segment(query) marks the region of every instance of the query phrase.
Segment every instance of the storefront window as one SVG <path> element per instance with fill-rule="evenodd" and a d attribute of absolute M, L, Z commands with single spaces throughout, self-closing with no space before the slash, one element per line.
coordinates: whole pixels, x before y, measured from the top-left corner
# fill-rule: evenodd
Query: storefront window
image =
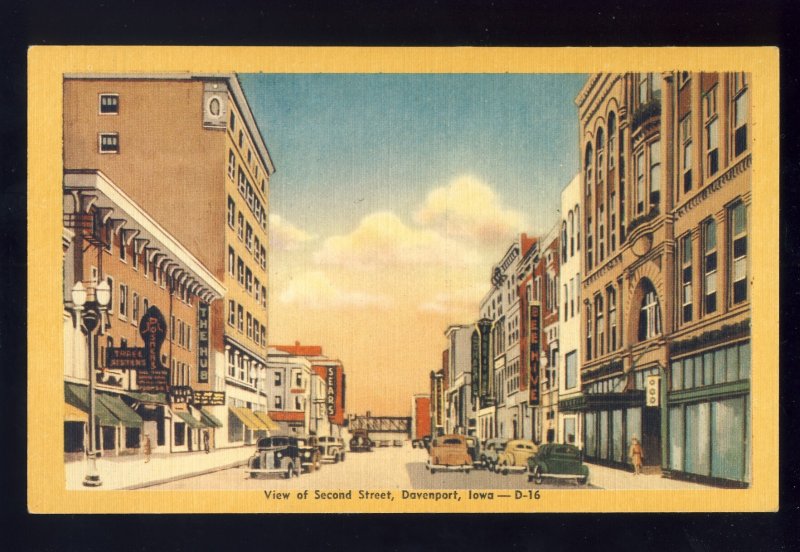
<path fill-rule="evenodd" d="M 593 412 L 587 412 L 585 415 L 585 444 L 586 454 L 591 457 L 597 457 L 596 436 L 596 414 Z"/>
<path fill-rule="evenodd" d="M 720 349 L 714 352 L 714 380 L 716 384 L 725 382 L 726 371 L 725 368 L 726 364 L 725 353 L 725 349 Z"/>
<path fill-rule="evenodd" d="M 714 364 L 713 360 L 714 356 L 712 352 L 708 352 L 703 355 L 703 371 L 704 375 L 703 377 L 704 385 L 711 385 L 713 382 L 713 376 Z"/>
<path fill-rule="evenodd" d="M 670 454 L 669 461 L 670 470 L 683 471 L 684 450 L 684 417 L 683 406 L 678 406 L 669 408 L 669 450 Z"/>
<path fill-rule="evenodd" d="M 736 346 L 727 348 L 726 353 L 726 360 L 727 364 L 726 368 L 727 380 L 728 382 L 737 381 L 739 377 L 738 349 Z"/>
<path fill-rule="evenodd" d="M 709 403 L 700 403 L 687 406 L 686 411 L 686 452 L 685 471 L 701 475 L 709 475 L 710 470 L 709 445 L 710 428 Z"/>
<path fill-rule="evenodd" d="M 694 383 L 694 365 L 692 357 L 684 359 L 683 363 L 683 367 L 684 375 L 683 380 L 684 388 L 688 389 L 693 387 Z"/>
<path fill-rule="evenodd" d="M 623 441 L 622 424 L 623 412 L 621 409 L 612 411 L 612 456 L 614 461 L 621 462 L 623 461 L 623 451 L 624 445 Z"/>
<path fill-rule="evenodd" d="M 569 417 L 564 419 L 564 423 L 563 432 L 564 442 L 570 444 L 574 445 L 576 440 L 576 427 L 575 429 L 576 422 L 575 418 Z"/>
<path fill-rule="evenodd" d="M 598 435 L 600 452 L 599 457 L 602 459 L 608 459 L 608 411 L 600 411 L 599 416 L 600 421 Z"/>
<path fill-rule="evenodd" d="M 680 360 L 672 363 L 671 368 L 671 388 L 673 391 L 682 389 L 682 379 L 683 373 L 681 364 Z"/>
<path fill-rule="evenodd" d="M 739 345 L 739 375 L 740 379 L 750 379 L 750 342 Z"/>
<path fill-rule="evenodd" d="M 745 437 L 745 398 L 736 398 L 712 403 L 711 407 L 712 423 L 712 448 L 711 475 L 715 477 L 738 480 L 742 479 L 744 474 L 744 463 L 742 442 Z"/>
<path fill-rule="evenodd" d="M 183 446 L 185 443 L 185 435 L 186 423 L 175 423 L 174 430 L 175 431 L 174 436 L 174 442 L 175 446 Z"/>

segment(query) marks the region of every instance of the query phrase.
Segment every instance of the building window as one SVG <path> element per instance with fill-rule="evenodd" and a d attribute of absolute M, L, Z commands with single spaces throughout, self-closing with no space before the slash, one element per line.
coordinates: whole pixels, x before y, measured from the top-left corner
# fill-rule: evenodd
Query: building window
<path fill-rule="evenodd" d="M 99 94 L 99 114 L 119 114 L 119 98 L 118 94 Z"/>
<path fill-rule="evenodd" d="M 568 217 L 569 223 L 569 254 L 571 258 L 574 254 L 575 250 L 575 236 L 574 232 L 575 228 L 575 224 L 573 211 L 569 211 Z M 566 263 L 566 255 L 564 261 Z"/>
<path fill-rule="evenodd" d="M 730 236 L 731 242 L 729 249 L 730 266 L 728 272 L 730 274 L 732 303 L 737 304 L 747 300 L 747 231 L 746 208 L 743 203 L 739 202 L 729 210 L 729 219 L 731 227 Z"/>
<path fill-rule="evenodd" d="M 580 251 L 580 242 L 581 244 L 580 235 L 581 220 L 580 215 L 580 209 L 577 204 L 574 209 L 575 225 L 575 246 L 576 250 Z"/>
<path fill-rule="evenodd" d="M 237 260 L 237 275 L 238 283 L 243 286 L 245 285 L 245 274 L 244 263 L 240 256 Z"/>
<path fill-rule="evenodd" d="M 260 261 L 262 269 L 266 270 L 267 257 L 266 252 L 266 248 L 263 246 L 261 246 L 260 251 Z"/>
<path fill-rule="evenodd" d="M 616 292 L 613 288 L 609 288 L 607 292 L 609 327 L 609 352 L 613 351 L 617 349 L 617 320 L 616 297 Z"/>
<path fill-rule="evenodd" d="M 170 340 L 173 341 L 175 340 L 176 324 L 176 319 L 174 315 L 173 314 L 170 318 Z"/>
<path fill-rule="evenodd" d="M 244 144 L 244 135 L 242 130 L 240 130 L 238 136 L 238 144 L 240 148 L 243 148 Z"/>
<path fill-rule="evenodd" d="M 705 122 L 705 135 L 706 157 L 707 166 L 708 170 L 707 174 L 710 176 L 714 175 L 719 169 L 718 130 L 717 105 L 717 86 L 715 86 L 705 94 L 703 99 Z"/>
<path fill-rule="evenodd" d="M 661 156 L 660 141 L 655 141 L 649 145 L 650 177 L 650 200 L 649 202 L 651 206 L 659 207 L 660 201 L 661 162 Z"/>
<path fill-rule="evenodd" d="M 127 318 L 128 312 L 128 286 L 124 284 L 120 284 L 119 289 L 119 318 Z"/>
<path fill-rule="evenodd" d="M 681 162 L 683 178 L 683 190 L 685 194 L 692 189 L 692 152 L 691 129 L 691 112 L 680 121 L 680 139 L 682 146 L 682 151 Z"/>
<path fill-rule="evenodd" d="M 586 147 L 585 157 L 584 162 L 584 168 L 585 192 L 587 197 L 591 197 L 591 191 L 593 184 L 592 176 L 593 166 L 593 153 L 591 143 L 588 143 Z"/>
<path fill-rule="evenodd" d="M 233 327 L 235 327 L 236 321 L 236 303 L 232 300 L 228 300 L 228 324 Z"/>
<path fill-rule="evenodd" d="M 737 156 L 742 154 L 747 148 L 747 131 L 748 109 L 748 91 L 745 73 L 738 72 L 733 74 L 733 111 L 734 133 L 734 155 Z"/>
<path fill-rule="evenodd" d="M 591 270 L 593 266 L 593 251 L 592 228 L 592 218 L 587 216 L 586 233 L 586 257 L 587 269 Z"/>
<path fill-rule="evenodd" d="M 575 283 L 575 278 L 570 278 L 570 282 L 569 305 L 569 311 L 570 317 L 575 317 L 575 306 L 576 298 Z"/>
<path fill-rule="evenodd" d="M 294 406 L 297 411 L 303 410 L 302 401 L 300 396 L 297 394 L 294 398 Z"/>
<path fill-rule="evenodd" d="M 572 351 L 565 356 L 565 385 L 566 389 L 571 389 L 577 386 L 577 351 Z"/>
<path fill-rule="evenodd" d="M 228 175 L 230 179 L 234 178 L 236 171 L 236 160 L 235 155 L 232 149 L 229 149 L 228 168 Z"/>
<path fill-rule="evenodd" d="M 100 153 L 119 153 L 119 138 L 118 133 L 101 133 L 99 136 L 99 149 Z"/>
<path fill-rule="evenodd" d="M 681 257 L 681 283 L 682 305 L 682 321 L 685 323 L 691 321 L 693 316 L 692 297 L 693 292 L 692 287 L 692 248 L 691 235 L 689 234 L 681 239 L 680 253 Z"/>
<path fill-rule="evenodd" d="M 107 277 L 107 282 L 109 286 L 110 293 L 109 308 L 109 313 L 114 313 L 114 279 L 110 276 Z"/>
<path fill-rule="evenodd" d="M 260 338 L 259 325 L 258 321 L 254 318 L 253 319 L 253 338 L 256 344 L 260 344 Z"/>
<path fill-rule="evenodd" d="M 228 196 L 227 209 L 227 218 L 228 224 L 232 229 L 235 228 L 236 220 L 236 207 L 235 202 L 231 196 Z"/>
<path fill-rule="evenodd" d="M 252 294 L 253 290 L 253 276 L 251 271 L 249 267 L 245 269 L 246 279 L 246 289 L 248 293 Z"/>
<path fill-rule="evenodd" d="M 598 244 L 599 248 L 598 261 L 599 263 L 603 261 L 605 257 L 605 220 L 604 205 L 598 205 Z M 601 196 L 598 193 L 598 202 Z"/>
<path fill-rule="evenodd" d="M 614 112 L 609 113 L 608 126 L 608 164 L 610 169 L 615 168 L 616 146 L 616 116 Z"/>
<path fill-rule="evenodd" d="M 244 311 L 242 305 L 237 305 L 237 328 L 240 333 L 244 333 Z"/>
<path fill-rule="evenodd" d="M 136 323 L 140 317 L 140 299 L 138 293 L 134 292 L 132 296 L 132 302 L 133 306 L 132 309 L 132 323 Z"/>
<path fill-rule="evenodd" d="M 647 340 L 661 334 L 661 321 L 660 312 L 657 295 L 655 290 L 650 282 L 646 280 L 643 287 L 643 298 L 640 312 L 638 334 L 639 341 Z"/>
<path fill-rule="evenodd" d="M 236 123 L 236 118 L 235 114 L 232 109 L 230 115 L 229 124 L 231 132 L 235 131 Z"/>
<path fill-rule="evenodd" d="M 282 407 L 282 397 L 280 396 L 275 396 L 274 399 L 274 407 L 277 409 L 281 409 Z"/>
<path fill-rule="evenodd" d="M 563 308 L 563 320 L 565 321 L 568 319 L 569 311 L 568 307 L 569 303 L 569 293 L 568 286 L 564 283 L 563 288 L 564 305 Z"/>
<path fill-rule="evenodd" d="M 562 263 L 567 261 L 567 226 L 566 221 L 562 221 L 561 236 L 561 249 Z"/>
<path fill-rule="evenodd" d="M 242 241 L 244 236 L 244 217 L 242 212 L 239 212 L 237 220 L 238 221 L 237 228 L 237 235 L 240 241 Z"/>
<path fill-rule="evenodd" d="M 598 193 L 597 192 L 598 201 L 603 195 L 602 188 L 605 178 L 605 166 L 604 162 L 605 140 L 603 128 L 602 127 L 597 130 L 596 150 L 597 164 L 596 168 Z"/>
<path fill-rule="evenodd" d="M 261 257 L 261 253 L 260 249 L 261 247 L 259 238 L 256 236 L 254 239 L 254 246 L 253 251 L 255 259 L 257 264 L 260 265 Z"/>
<path fill-rule="evenodd" d="M 595 311 L 596 345 L 596 353 L 598 357 L 603 355 L 605 352 L 605 325 L 604 316 L 603 299 L 601 295 L 598 295 L 595 299 Z"/>
<path fill-rule="evenodd" d="M 246 225 L 245 241 L 246 247 L 248 251 L 252 251 L 253 245 L 253 231 L 251 226 L 248 222 Z"/>
<path fill-rule="evenodd" d="M 248 312 L 246 313 L 247 333 L 247 337 L 251 339 L 253 338 L 253 322 L 252 315 Z"/>
<path fill-rule="evenodd" d="M 591 305 L 587 304 L 586 307 L 586 359 L 587 361 L 592 359 L 592 328 L 593 324 L 592 315 Z"/>
<path fill-rule="evenodd" d="M 303 388 L 303 383 L 302 372 L 297 371 L 295 375 L 295 387 L 298 388 Z"/>
<path fill-rule="evenodd" d="M 267 346 L 266 333 L 266 328 L 264 324 L 263 323 L 260 327 L 261 340 L 261 344 L 266 347 Z"/>
<path fill-rule="evenodd" d="M 706 314 L 715 312 L 717 307 L 717 264 L 716 231 L 716 224 L 714 220 L 708 220 L 703 227 L 704 261 L 703 267 L 704 277 L 704 308 Z"/>
<path fill-rule="evenodd" d="M 231 276 L 235 276 L 235 264 L 236 266 L 235 257 L 235 253 L 233 248 L 229 246 L 228 253 L 228 272 Z"/>
<path fill-rule="evenodd" d="M 267 306 L 267 295 L 265 286 L 261 285 L 261 302 L 263 307 L 266 308 Z"/>
<path fill-rule="evenodd" d="M 637 203 L 637 213 L 640 214 L 644 213 L 644 208 L 645 204 L 644 200 L 645 196 L 645 187 L 644 154 L 643 152 L 636 155 L 636 183 L 637 195 L 636 199 Z"/>

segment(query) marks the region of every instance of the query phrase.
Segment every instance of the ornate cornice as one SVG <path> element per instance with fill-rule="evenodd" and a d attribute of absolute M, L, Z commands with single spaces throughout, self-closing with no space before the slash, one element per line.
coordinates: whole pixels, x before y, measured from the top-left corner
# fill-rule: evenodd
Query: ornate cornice
<path fill-rule="evenodd" d="M 584 279 L 584 285 L 587 286 L 591 285 L 622 262 L 622 252 L 619 252 L 618 254 L 610 259 L 601 267 Z"/>
<path fill-rule="evenodd" d="M 676 219 L 686 215 L 690 211 L 702 203 L 714 193 L 722 188 L 727 183 L 746 170 L 751 166 L 752 160 L 751 154 L 749 154 L 724 173 L 714 180 L 688 201 L 673 212 Z"/>

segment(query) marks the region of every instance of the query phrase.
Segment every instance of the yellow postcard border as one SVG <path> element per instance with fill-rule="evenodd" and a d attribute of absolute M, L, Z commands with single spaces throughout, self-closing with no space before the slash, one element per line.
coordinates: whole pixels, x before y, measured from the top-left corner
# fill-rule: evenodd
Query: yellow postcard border
<path fill-rule="evenodd" d="M 34 513 L 262 513 L 361 512 L 365 513 L 594 512 L 685 512 L 774 511 L 778 509 L 779 342 L 779 53 L 776 47 L 672 48 L 505 48 L 217 47 L 37 46 L 29 49 L 28 101 L 28 509 Z M 579 73 L 677 69 L 687 70 L 747 71 L 752 73 L 753 155 L 753 201 L 752 256 L 753 278 L 752 311 L 752 485 L 746 489 L 713 489 L 676 491 L 542 490 L 540 500 L 447 501 L 373 500 L 318 501 L 299 498 L 296 492 L 277 509 L 260 491 L 66 491 L 63 458 L 63 433 L 60 410 L 63 400 L 63 339 L 61 335 L 61 283 L 62 75 L 66 73 L 184 72 L 219 73 L 237 72 L 306 73 Z"/>

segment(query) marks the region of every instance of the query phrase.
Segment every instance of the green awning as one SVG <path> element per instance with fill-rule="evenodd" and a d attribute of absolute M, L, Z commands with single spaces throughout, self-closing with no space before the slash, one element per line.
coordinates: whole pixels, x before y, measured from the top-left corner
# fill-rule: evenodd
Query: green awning
<path fill-rule="evenodd" d="M 89 414 L 89 391 L 88 386 L 79 385 L 75 383 L 65 382 L 65 402 Z M 95 422 L 102 426 L 116 426 L 120 424 L 119 420 L 107 407 L 100 399 L 100 393 L 95 393 L 95 406 L 94 410 L 95 416 Z"/>
<path fill-rule="evenodd" d="M 167 404 L 167 398 L 165 393 L 148 393 L 136 391 L 127 391 L 126 394 L 130 397 L 141 403 L 154 404 Z"/>
<path fill-rule="evenodd" d="M 223 426 L 222 422 L 212 414 L 204 409 L 199 410 L 202 419 L 206 423 L 207 427 L 211 427 L 222 428 Z"/>
<path fill-rule="evenodd" d="M 188 412 L 177 411 L 173 411 L 176 415 L 184 421 L 191 428 L 195 428 L 195 429 L 208 427 L 203 423 L 196 419 Z"/>
<path fill-rule="evenodd" d="M 101 393 L 97 395 L 99 402 L 105 405 L 119 421 L 120 425 L 133 428 L 142 428 L 143 424 L 142 418 L 131 408 L 123 402 L 120 396 L 106 393 Z"/>

